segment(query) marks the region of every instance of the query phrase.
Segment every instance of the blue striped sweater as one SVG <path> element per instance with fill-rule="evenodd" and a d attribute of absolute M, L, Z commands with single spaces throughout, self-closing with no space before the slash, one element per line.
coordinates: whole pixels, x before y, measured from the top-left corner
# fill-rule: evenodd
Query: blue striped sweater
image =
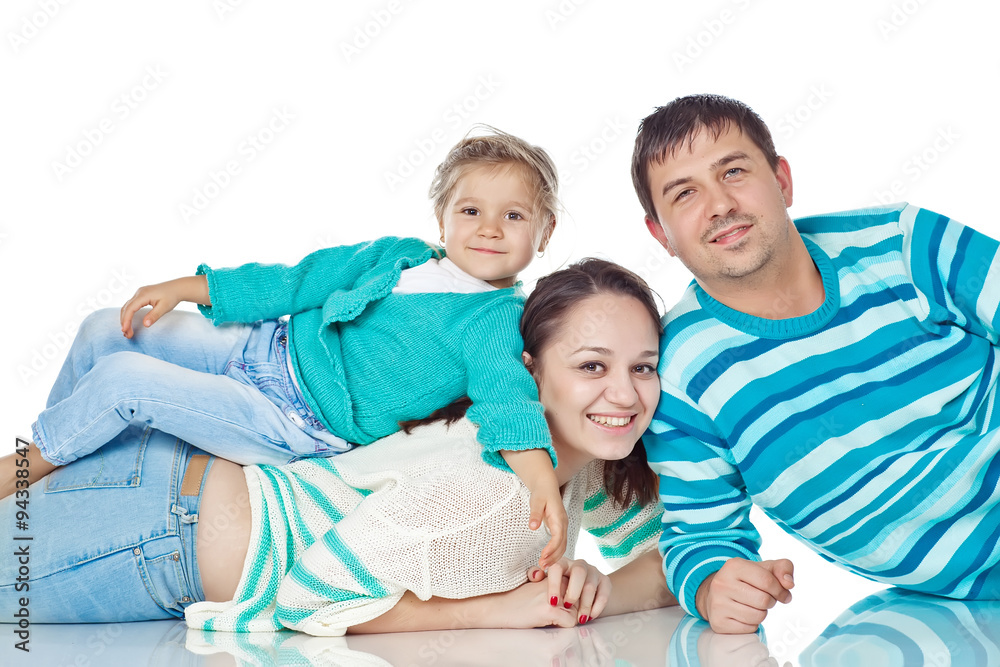
<path fill-rule="evenodd" d="M 660 542 L 668 585 L 688 612 L 696 615 L 695 593 L 705 578 L 732 556 L 758 560 L 759 535 L 748 519 L 751 502 L 825 558 L 873 580 L 955 598 L 1000 598 L 1000 510 L 997 480 L 1000 475 L 1000 412 L 995 411 L 1000 291 L 1000 260 L 997 241 L 930 211 L 903 204 L 801 219 L 795 222 L 822 277 L 826 302 L 811 315 L 779 321 L 757 318 L 729 309 L 692 284 L 678 305 L 667 314 L 660 367 L 661 401 L 644 440 L 653 468 L 660 475 L 665 527 Z"/>

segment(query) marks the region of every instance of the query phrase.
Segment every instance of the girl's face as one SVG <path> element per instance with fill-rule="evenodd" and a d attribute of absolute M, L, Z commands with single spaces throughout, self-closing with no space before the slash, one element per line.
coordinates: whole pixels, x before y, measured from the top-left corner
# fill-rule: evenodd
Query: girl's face
<path fill-rule="evenodd" d="M 627 456 L 650 422 L 659 397 L 659 385 L 656 367 L 658 360 L 658 336 L 656 325 L 647 309 L 638 300 L 627 296 L 606 293 L 588 297 L 570 311 L 557 334 L 534 361 L 525 353 L 525 360 L 535 377 L 559 459 L 559 471 L 565 463 L 573 474 L 593 459 L 617 460 Z"/>
<path fill-rule="evenodd" d="M 512 287 L 519 272 L 530 263 L 536 250 L 544 250 L 555 220 L 541 220 L 542 215 L 533 208 L 536 198 L 520 167 L 513 165 L 485 165 L 471 168 L 459 179 L 440 223 L 447 257 L 467 273 L 499 288 Z"/>

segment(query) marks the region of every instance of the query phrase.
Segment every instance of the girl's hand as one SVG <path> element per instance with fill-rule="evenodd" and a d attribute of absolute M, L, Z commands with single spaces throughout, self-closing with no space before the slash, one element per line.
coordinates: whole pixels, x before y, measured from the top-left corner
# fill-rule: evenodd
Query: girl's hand
<path fill-rule="evenodd" d="M 554 484 L 539 483 L 536 488 L 531 490 L 530 505 L 529 528 L 535 530 L 539 528 L 543 520 L 551 536 L 550 540 L 542 550 L 539 560 L 538 565 L 543 571 L 557 562 L 566 551 L 568 518 L 558 487 Z"/>
<path fill-rule="evenodd" d="M 529 582 L 540 581 L 547 577 L 547 588 L 550 606 L 571 611 L 576 618 L 577 622 L 582 624 L 599 616 L 603 611 L 611 595 L 612 585 L 610 578 L 584 560 L 571 560 L 563 558 L 548 569 L 547 573 L 537 568 L 531 568 L 528 573 Z"/>
<path fill-rule="evenodd" d="M 121 307 L 121 329 L 126 338 L 131 338 L 134 334 L 132 320 L 135 313 L 145 306 L 153 306 L 143 319 L 143 325 L 148 328 L 166 313 L 172 310 L 182 301 L 189 301 L 209 305 L 207 278 L 203 275 L 185 277 L 153 285 L 140 287 L 132 297 Z"/>
<path fill-rule="evenodd" d="M 726 634 L 754 633 L 769 611 L 777 602 L 788 603 L 793 598 L 790 589 L 794 586 L 793 564 L 787 559 L 756 562 L 734 557 L 727 560 L 721 569 L 706 578 L 699 588 L 696 599 L 697 608 L 708 621 L 715 633 Z"/>

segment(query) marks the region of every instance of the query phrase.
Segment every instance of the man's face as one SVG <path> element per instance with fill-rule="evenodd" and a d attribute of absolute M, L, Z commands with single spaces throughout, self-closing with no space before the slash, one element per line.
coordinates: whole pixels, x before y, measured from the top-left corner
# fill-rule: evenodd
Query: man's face
<path fill-rule="evenodd" d="M 731 127 L 715 140 L 705 128 L 698 132 L 690 146 L 685 143 L 663 163 L 649 165 L 649 184 L 658 220 L 646 219 L 647 228 L 672 256 L 678 257 L 710 295 L 716 289 L 729 292 L 735 284 L 744 285 L 766 275 L 762 270 L 781 260 L 793 227 L 785 209 L 792 204 L 792 185 L 788 163 L 781 157 L 776 171 L 771 169 L 762 151 L 736 127 Z"/>

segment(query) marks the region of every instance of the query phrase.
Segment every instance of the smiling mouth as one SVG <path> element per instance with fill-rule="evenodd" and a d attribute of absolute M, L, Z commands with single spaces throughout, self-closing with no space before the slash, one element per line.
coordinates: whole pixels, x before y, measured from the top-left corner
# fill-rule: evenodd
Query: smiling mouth
<path fill-rule="evenodd" d="M 603 426 L 620 427 L 629 425 L 634 420 L 634 416 L 624 417 L 610 417 L 598 415 L 587 415 L 590 420 Z"/>
<path fill-rule="evenodd" d="M 743 231 L 750 228 L 747 224 L 746 226 L 740 226 L 727 233 L 714 238 L 711 242 L 714 243 L 722 241 L 723 242 L 737 235 Z"/>
<path fill-rule="evenodd" d="M 486 248 L 471 248 L 473 251 L 485 254 L 504 254 L 500 251 Z"/>

